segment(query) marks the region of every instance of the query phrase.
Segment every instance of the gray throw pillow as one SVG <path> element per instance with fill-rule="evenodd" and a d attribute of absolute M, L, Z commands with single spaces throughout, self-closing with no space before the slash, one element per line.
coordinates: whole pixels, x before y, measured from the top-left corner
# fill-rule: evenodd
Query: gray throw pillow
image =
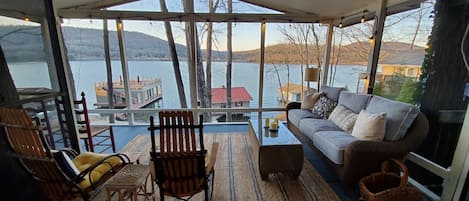
<path fill-rule="evenodd" d="M 367 106 L 366 111 L 377 114 L 382 112 L 386 113 L 386 119 L 387 119 L 385 136 L 384 139 L 388 141 L 394 141 L 402 139 L 418 114 L 419 112 L 418 108 L 410 104 L 395 101 L 391 100 L 378 96 L 373 96 L 373 97 Z"/>
<path fill-rule="evenodd" d="M 327 119 L 336 106 L 337 104 L 337 102 L 324 96 L 321 96 L 317 102 L 315 104 L 312 109 L 312 113 L 314 113 L 320 116 L 324 119 Z"/>
<path fill-rule="evenodd" d="M 338 101 L 340 93 L 346 89 L 342 87 L 331 87 L 324 85 L 322 85 L 320 91 L 324 92 L 326 97 L 335 101 L 336 102 Z"/>
<path fill-rule="evenodd" d="M 346 92 L 344 91 L 340 93 L 340 94 L 338 102 L 339 106 L 341 104 L 343 105 L 354 112 L 358 114 L 362 110 L 364 110 L 372 97 L 371 95 L 367 94 L 359 94 L 351 92 Z"/>

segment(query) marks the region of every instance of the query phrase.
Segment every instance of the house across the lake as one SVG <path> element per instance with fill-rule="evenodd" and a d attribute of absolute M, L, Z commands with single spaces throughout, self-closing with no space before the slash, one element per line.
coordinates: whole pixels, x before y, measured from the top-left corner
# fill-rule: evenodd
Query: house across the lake
<path fill-rule="evenodd" d="M 253 99 L 249 92 L 247 91 L 245 87 L 232 87 L 231 91 L 232 93 L 232 108 L 250 108 L 250 103 Z M 212 95 L 211 99 L 212 103 L 212 108 L 227 108 L 227 96 L 226 94 L 227 90 L 223 85 L 221 88 L 212 88 Z M 232 114 L 234 120 L 240 120 L 249 118 L 250 113 L 246 112 L 237 112 Z M 221 115 L 217 118 L 217 121 L 225 121 L 226 117 L 226 113 L 214 113 L 213 112 L 214 116 Z"/>
<path fill-rule="evenodd" d="M 130 80 L 131 95 L 132 103 L 132 108 L 142 108 L 160 99 L 163 97 L 161 80 L 157 78 L 151 79 L 143 79 L 141 80 L 138 76 L 137 80 Z M 124 84 L 122 80 L 113 81 L 113 99 L 115 108 L 123 108 L 127 107 L 127 103 L 126 99 L 125 94 Z M 107 82 L 101 82 L 96 84 L 95 83 L 96 100 L 97 98 L 95 105 L 99 108 L 109 108 L 107 93 L 108 93 L 108 87 Z"/>
<path fill-rule="evenodd" d="M 307 86 L 298 85 L 300 84 L 286 83 L 288 84 L 284 85 L 278 89 L 279 95 L 279 102 L 284 103 L 292 102 L 296 102 L 301 101 L 301 97 L 302 91 L 305 92 L 309 91 Z"/>
<path fill-rule="evenodd" d="M 414 65 L 386 64 L 382 64 L 381 67 L 381 71 L 376 73 L 375 80 L 379 83 L 383 83 L 394 78 L 396 76 L 403 76 L 409 78 L 410 78 L 415 81 L 419 79 L 421 72 L 421 66 L 419 65 Z M 367 74 L 366 72 L 362 72 L 359 76 L 359 82 L 363 81 L 364 85 L 368 87 L 369 81 L 367 78 Z M 365 86 L 362 93 L 366 93 L 366 87 Z"/>

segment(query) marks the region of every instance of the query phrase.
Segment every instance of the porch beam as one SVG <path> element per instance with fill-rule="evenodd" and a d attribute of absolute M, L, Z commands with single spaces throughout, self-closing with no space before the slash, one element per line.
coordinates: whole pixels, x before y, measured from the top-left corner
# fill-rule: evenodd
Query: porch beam
<path fill-rule="evenodd" d="M 186 21 L 186 32 L 188 32 L 186 35 L 187 46 L 189 47 L 188 60 L 188 64 L 190 94 L 191 108 L 198 108 L 198 104 L 197 75 L 197 50 L 196 43 L 197 45 L 196 39 L 197 41 L 196 31 L 197 27 L 196 27 L 194 18 L 191 16 L 193 18 Z M 194 13 L 194 4 L 193 0 L 185 0 L 184 3 L 184 12 L 189 13 Z M 195 118 L 197 122 L 199 118 Z M 198 116 L 197 113 L 193 115 Z"/>
<path fill-rule="evenodd" d="M 108 89 L 107 93 L 108 103 L 108 108 L 113 109 L 114 107 L 113 95 L 114 93 L 113 83 L 112 72 L 111 58 L 110 53 L 109 37 L 108 24 L 108 20 L 104 18 L 103 23 L 103 39 L 104 45 L 105 61 L 106 65 L 107 85 Z M 110 123 L 114 123 L 115 119 L 114 115 L 112 113 L 109 117 L 109 121 Z"/>
<path fill-rule="evenodd" d="M 60 88 L 57 75 L 56 68 L 54 62 L 50 37 L 50 35 L 48 31 L 49 28 L 47 23 L 40 23 L 41 25 L 41 33 L 44 46 L 45 55 L 45 59 L 47 64 L 50 81 L 52 91 L 60 91 Z"/>
<path fill-rule="evenodd" d="M 326 21 L 331 20 L 326 18 L 320 19 L 315 15 L 282 14 L 267 14 L 245 13 L 196 13 L 166 12 L 133 11 L 123 11 L 101 10 L 82 9 L 74 10 L 64 10 L 60 10 L 60 17 L 64 18 L 93 19 L 106 19 L 139 20 L 170 21 L 179 22 L 208 22 L 206 21 L 215 22 L 227 22 L 230 20 L 234 22 L 247 22 L 258 23 L 263 20 L 268 23 L 316 23 L 324 20 Z"/>
<path fill-rule="evenodd" d="M 376 14 L 377 17 L 375 21 L 372 36 L 370 48 L 368 64 L 367 71 L 367 77 L 369 81 L 367 88 L 367 93 L 372 95 L 375 82 L 375 78 L 377 70 L 377 65 L 379 60 L 379 56 L 381 45 L 384 27 L 384 23 L 386 18 L 386 9 L 387 0 L 380 0 L 379 8 Z"/>
<path fill-rule="evenodd" d="M 46 23 L 48 34 L 50 45 L 52 56 L 53 54 L 53 62 L 55 67 L 58 80 L 58 85 L 60 88 L 60 92 L 66 95 L 62 95 L 63 101 L 63 108 L 65 113 L 66 125 L 70 136 L 71 142 L 71 148 L 72 148 L 80 153 L 80 149 L 79 140 L 75 126 L 76 119 L 75 112 L 73 108 L 74 92 L 74 88 L 72 88 L 71 81 L 74 79 L 71 75 L 71 71 L 70 66 L 66 65 L 67 61 L 64 43 L 60 27 L 60 23 L 57 23 L 56 12 L 52 0 L 44 0 L 44 4 L 46 16 L 45 15 L 44 23 Z"/>
<path fill-rule="evenodd" d="M 130 82 L 128 66 L 128 62 L 126 57 L 125 44 L 124 29 L 122 19 L 117 19 L 116 22 L 117 33 L 118 39 L 119 48 L 122 73 L 123 78 L 125 95 L 127 103 L 126 102 L 127 108 L 132 109 L 131 89 Z M 130 125 L 133 125 L 134 121 L 134 117 L 133 113 L 129 113 L 129 116 L 128 121 Z"/>
<path fill-rule="evenodd" d="M 261 30 L 260 53 L 260 59 L 259 78 L 259 90 L 258 95 L 259 99 L 258 104 L 258 108 L 262 108 L 263 103 L 263 99 L 264 71 L 264 66 L 265 46 L 265 37 L 266 25 L 265 21 L 262 21 L 261 24 Z M 259 116 L 261 116 L 261 112 L 259 109 Z"/>
<path fill-rule="evenodd" d="M 331 22 L 330 24 L 329 22 L 327 32 L 327 36 L 323 58 L 323 68 L 321 78 L 322 85 L 327 85 L 328 80 L 328 76 L 330 61 L 331 51 L 333 34 L 334 26 Z M 319 88 L 318 91 L 320 90 Z"/>

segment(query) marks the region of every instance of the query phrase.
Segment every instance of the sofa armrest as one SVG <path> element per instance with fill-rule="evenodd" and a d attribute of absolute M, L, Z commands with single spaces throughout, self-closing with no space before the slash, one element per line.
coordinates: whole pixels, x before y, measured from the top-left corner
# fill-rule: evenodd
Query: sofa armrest
<path fill-rule="evenodd" d="M 301 103 L 299 102 L 291 102 L 287 104 L 286 109 L 288 113 L 288 110 L 295 109 L 300 109 L 301 107 Z"/>
<path fill-rule="evenodd" d="M 288 124 L 290 125 L 289 116 L 288 117 L 289 110 L 294 109 L 300 109 L 301 107 L 301 103 L 299 102 L 291 102 L 287 104 L 286 109 L 286 119 Z"/>
<path fill-rule="evenodd" d="M 398 160 L 402 160 L 408 153 L 412 149 L 411 146 L 401 141 L 397 142 L 389 142 L 367 141 L 355 141 L 346 147 L 344 151 L 344 158 L 342 176 L 345 183 L 351 184 L 356 182 L 360 179 L 368 175 L 373 172 L 378 172 L 382 162 L 390 158 L 394 158 Z"/>

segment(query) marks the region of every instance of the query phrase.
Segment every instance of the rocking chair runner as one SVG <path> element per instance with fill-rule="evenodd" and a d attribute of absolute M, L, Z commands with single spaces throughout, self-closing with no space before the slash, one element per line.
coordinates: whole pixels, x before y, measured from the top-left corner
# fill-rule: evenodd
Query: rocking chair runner
<path fill-rule="evenodd" d="M 188 200 L 198 192 L 205 191 L 205 201 L 211 200 L 213 186 L 214 172 L 214 165 L 218 147 L 218 143 L 213 143 L 208 158 L 208 162 L 206 165 L 206 158 L 207 150 L 205 150 L 203 140 L 203 119 L 200 115 L 199 125 L 194 125 L 193 112 L 178 111 L 176 112 L 159 112 L 159 118 L 160 126 L 155 126 L 153 117 L 150 117 L 150 125 L 152 148 L 150 155 L 153 162 L 155 170 L 155 178 L 160 190 L 160 196 L 162 201 L 164 200 L 164 195 L 175 197 L 184 200 Z M 155 130 L 159 130 L 160 133 L 159 148 L 157 148 L 155 140 Z M 197 146 L 195 128 L 199 130 L 199 146 Z"/>
<path fill-rule="evenodd" d="M 49 148 L 43 135 L 40 128 L 34 127 L 32 120 L 24 109 L 14 109 L 0 108 L 0 126 L 3 127 L 8 141 L 13 151 L 12 155 L 20 160 L 22 164 L 35 180 L 47 200 L 63 200 L 72 199 L 81 196 L 84 200 L 88 200 L 96 194 L 104 182 L 123 167 L 129 162 L 128 158 L 124 155 L 120 154 L 108 155 L 89 153 L 84 153 L 76 156 L 72 164 L 62 161 L 58 162 Z M 79 172 L 74 176 L 70 176 L 70 169 L 75 167 Z M 68 168 L 63 166 L 64 163 L 69 164 Z M 75 166 L 75 164 L 83 164 L 82 167 Z"/>

